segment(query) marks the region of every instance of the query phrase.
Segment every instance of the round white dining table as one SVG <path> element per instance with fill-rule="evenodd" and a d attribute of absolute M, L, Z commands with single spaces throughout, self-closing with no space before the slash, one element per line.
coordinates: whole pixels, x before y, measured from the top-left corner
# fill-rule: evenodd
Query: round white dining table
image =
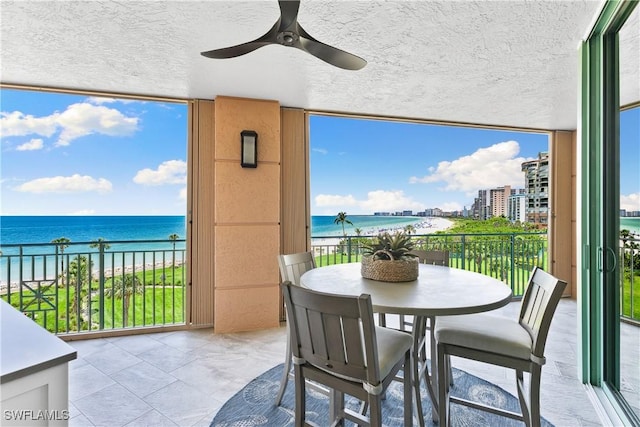
<path fill-rule="evenodd" d="M 360 263 L 348 263 L 310 269 L 300 277 L 300 285 L 316 291 L 345 295 L 370 294 L 374 312 L 422 316 L 429 317 L 477 313 L 497 309 L 511 302 L 512 293 L 510 287 L 497 279 L 474 272 L 448 267 L 420 264 L 418 280 L 407 282 L 385 282 L 362 278 Z"/>
<path fill-rule="evenodd" d="M 419 275 L 417 280 L 406 282 L 385 282 L 362 278 L 360 263 L 347 263 L 315 268 L 304 273 L 300 278 L 300 286 L 317 291 L 342 295 L 351 295 L 370 294 L 374 312 L 389 314 L 401 314 L 432 318 L 429 336 L 431 355 L 435 354 L 436 346 L 433 326 L 438 316 L 470 314 L 493 310 L 507 305 L 513 299 L 510 287 L 497 279 L 474 272 L 442 266 L 419 264 Z M 430 358 L 431 374 L 424 373 L 433 405 L 432 418 L 437 423 L 437 375 L 436 356 Z M 425 425 L 421 409 L 418 413 L 420 427 Z M 420 401 L 419 392 L 415 391 L 416 402 Z M 419 383 L 421 374 L 413 372 L 418 377 L 415 381 Z M 417 342 L 416 329 L 414 328 L 414 342 Z M 419 362 L 414 359 L 414 366 Z M 415 353 L 412 358 L 418 358 Z"/>

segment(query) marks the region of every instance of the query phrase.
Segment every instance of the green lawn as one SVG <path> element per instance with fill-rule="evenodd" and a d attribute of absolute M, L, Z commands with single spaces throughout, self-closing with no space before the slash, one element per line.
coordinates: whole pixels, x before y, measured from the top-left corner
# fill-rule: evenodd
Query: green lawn
<path fill-rule="evenodd" d="M 640 321 L 640 272 L 636 271 L 633 280 L 633 293 L 631 292 L 632 288 L 632 278 L 630 272 L 624 273 L 623 286 L 621 293 L 621 315 Z M 633 294 L 633 302 L 631 298 Z M 633 313 L 632 310 L 632 304 L 633 306 Z"/>
<path fill-rule="evenodd" d="M 182 284 L 183 267 L 172 267 L 136 274 L 144 286 L 137 287 L 138 293 L 130 295 L 127 313 L 127 324 L 123 325 L 124 311 L 124 300 L 120 298 L 111 298 L 105 295 L 101 329 L 99 283 L 96 279 L 91 284 L 91 299 L 85 287 L 79 296 L 81 311 L 76 303 L 76 288 L 72 286 L 48 287 L 35 291 L 23 291 L 22 298 L 23 310 L 39 324 L 51 332 L 60 333 L 105 329 L 114 329 L 126 327 L 158 325 L 180 323 L 185 322 L 184 305 L 185 290 Z M 20 293 L 14 291 L 11 295 L 9 303 L 20 310 Z M 105 291 L 112 287 L 110 278 L 105 281 Z M 91 325 L 87 315 L 90 311 Z M 164 286 L 161 282 L 164 273 Z M 81 320 L 79 327 L 78 323 L 79 316 Z"/>

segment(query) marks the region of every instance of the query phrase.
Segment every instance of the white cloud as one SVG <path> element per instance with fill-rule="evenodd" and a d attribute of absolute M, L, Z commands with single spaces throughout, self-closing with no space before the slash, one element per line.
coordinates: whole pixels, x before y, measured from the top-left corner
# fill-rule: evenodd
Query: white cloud
<path fill-rule="evenodd" d="M 59 113 L 55 113 L 49 116 L 41 117 L 35 117 L 18 111 L 14 111 L 10 113 L 6 112 L 0 112 L 0 133 L 3 137 L 16 136 L 21 136 L 33 134 L 49 137 L 55 133 L 58 127 L 57 120 Z"/>
<path fill-rule="evenodd" d="M 93 96 L 95 97 L 91 97 L 87 98 L 87 102 L 98 105 L 106 103 L 113 103 L 117 102 L 125 104 L 127 104 L 135 102 L 145 102 L 132 99 L 118 98 L 107 97 Z"/>
<path fill-rule="evenodd" d="M 328 150 L 321 148 L 312 148 L 312 152 L 316 152 L 324 155 L 328 154 Z"/>
<path fill-rule="evenodd" d="M 375 212 L 382 211 L 393 212 L 403 210 L 421 211 L 425 209 L 425 206 L 421 203 L 413 200 L 405 195 L 403 191 L 399 190 L 393 191 L 377 190 L 368 192 L 367 196 L 367 200 L 359 202 L 360 207 L 369 212 Z"/>
<path fill-rule="evenodd" d="M 56 145 L 63 146 L 69 145 L 71 141 L 80 137 L 91 134 L 96 133 L 112 136 L 127 136 L 133 134 L 137 129 L 139 119 L 136 117 L 126 117 L 118 110 L 101 106 L 97 106 L 86 103 L 77 103 L 69 106 L 58 118 L 58 122 L 62 129 Z"/>
<path fill-rule="evenodd" d="M 446 202 L 442 203 L 438 206 L 437 207 L 445 212 L 460 211 L 464 208 L 463 207 L 460 203 L 456 202 Z"/>
<path fill-rule="evenodd" d="M 105 103 L 113 103 L 117 101 L 115 98 L 107 97 L 103 97 L 93 96 L 95 97 L 91 97 L 87 98 L 87 102 L 98 105 Z"/>
<path fill-rule="evenodd" d="M 183 187 L 179 192 L 178 199 L 184 201 L 188 200 L 187 199 L 187 187 Z"/>
<path fill-rule="evenodd" d="M 480 189 L 498 187 L 506 185 L 519 188 L 524 187 L 524 175 L 521 169 L 521 164 L 532 158 L 516 157 L 520 150 L 519 145 L 516 141 L 506 141 L 484 148 L 479 149 L 470 155 L 451 161 L 443 161 L 438 164 L 437 168 L 429 170 L 430 174 L 423 177 L 411 177 L 409 183 L 426 183 L 445 182 L 445 191 L 463 191 L 470 195 Z"/>
<path fill-rule="evenodd" d="M 34 138 L 29 141 L 18 146 L 16 148 L 17 151 L 29 151 L 38 150 L 42 149 L 44 145 L 43 140 L 38 138 Z"/>
<path fill-rule="evenodd" d="M 627 195 L 620 195 L 620 208 L 629 211 L 636 211 L 640 210 L 640 193 L 634 193 Z"/>
<path fill-rule="evenodd" d="M 22 184 L 16 188 L 16 191 L 34 193 L 67 193 L 90 192 L 106 193 L 112 191 L 112 183 L 103 178 L 96 179 L 90 176 L 75 174 L 67 177 L 61 176 L 40 178 L 29 181 Z"/>
<path fill-rule="evenodd" d="M 69 105 L 62 113 L 56 112 L 48 116 L 36 117 L 17 111 L 9 113 L 0 111 L 0 127 L 2 136 L 21 136 L 33 134 L 47 137 L 51 137 L 55 132 L 60 131 L 56 146 L 67 146 L 72 141 L 80 137 L 95 133 L 113 136 L 127 136 L 133 134 L 138 128 L 139 117 L 126 117 L 119 110 L 85 102 Z"/>
<path fill-rule="evenodd" d="M 400 210 L 405 210 L 422 211 L 426 207 L 421 203 L 415 201 L 405 195 L 404 192 L 399 190 L 395 191 L 376 190 L 368 192 L 366 200 L 358 200 L 351 195 L 341 196 L 343 195 L 329 195 L 323 194 L 315 196 L 315 203 L 317 208 L 325 208 L 334 207 L 338 209 L 346 207 L 357 207 L 363 212 L 376 212 L 380 211 L 389 212 L 394 212 Z"/>
<path fill-rule="evenodd" d="M 155 186 L 169 184 L 186 184 L 187 163 L 180 160 L 169 160 L 160 164 L 156 170 L 153 170 L 148 168 L 138 171 L 133 180 L 136 184 Z"/>
<path fill-rule="evenodd" d="M 320 194 L 315 197 L 316 206 L 321 207 L 344 206 L 353 206 L 357 205 L 356 199 L 351 195 L 344 196 L 338 195 L 330 195 Z"/>

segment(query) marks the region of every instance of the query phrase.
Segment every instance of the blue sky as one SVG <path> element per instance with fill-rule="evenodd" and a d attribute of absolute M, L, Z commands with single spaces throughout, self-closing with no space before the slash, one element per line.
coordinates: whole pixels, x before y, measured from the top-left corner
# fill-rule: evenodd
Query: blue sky
<path fill-rule="evenodd" d="M 187 104 L 120 100 L 74 95 L 1 89 L 0 93 L 1 149 L 1 214 L 9 215 L 184 215 L 186 210 Z"/>
<path fill-rule="evenodd" d="M 394 212 L 404 210 L 420 211 L 426 208 L 439 208 L 446 211 L 470 208 L 478 190 L 509 185 L 513 188 L 524 188 L 524 178 L 520 163 L 538 157 L 539 152 L 548 150 L 548 135 L 543 133 L 518 132 L 360 119 L 348 119 L 331 116 L 312 116 L 310 124 L 311 155 L 311 209 L 313 215 L 334 215 L 341 210 L 351 214 L 370 214 L 377 211 Z M 630 210 L 640 210 L 640 107 L 621 113 L 621 207 Z"/>
<path fill-rule="evenodd" d="M 514 188 L 524 188 L 524 175 L 521 169 L 522 162 L 536 158 L 539 152 L 548 150 L 548 134 L 504 131 L 398 122 L 343 118 L 327 116 L 312 116 L 310 125 L 311 145 L 311 197 L 312 213 L 316 215 L 330 215 L 344 209 L 350 214 L 370 214 L 377 211 L 394 212 L 404 210 L 421 211 L 427 208 L 438 208 L 448 211 L 470 208 L 478 190 L 510 185 Z"/>
<path fill-rule="evenodd" d="M 74 95 L 1 89 L 0 93 L 1 167 L 1 215 L 184 215 L 186 207 L 187 104 L 121 100 Z M 311 154 L 311 215 L 334 215 L 341 210 L 351 214 L 371 214 L 376 211 L 421 210 L 432 208 L 455 210 L 470 206 L 479 189 L 509 185 L 522 188 L 525 180 L 519 165 L 548 149 L 547 134 L 541 134 L 333 117 L 315 115 L 310 118 Z M 622 113 L 621 136 L 621 207 L 632 210 L 640 210 L 640 135 L 640 107 Z"/>

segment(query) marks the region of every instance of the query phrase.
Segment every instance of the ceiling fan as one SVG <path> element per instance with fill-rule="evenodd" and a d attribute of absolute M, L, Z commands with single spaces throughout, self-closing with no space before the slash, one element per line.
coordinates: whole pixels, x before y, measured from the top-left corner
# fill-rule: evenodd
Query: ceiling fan
<path fill-rule="evenodd" d="M 349 70 L 358 70 L 364 67 L 367 63 L 364 59 L 352 54 L 320 42 L 307 33 L 297 21 L 300 0 L 279 0 L 280 17 L 267 33 L 255 40 L 240 45 L 203 52 L 201 54 L 206 57 L 220 59 L 236 57 L 249 53 L 261 47 L 271 44 L 279 44 L 300 49 L 315 56 L 328 63 L 337 67 Z"/>

